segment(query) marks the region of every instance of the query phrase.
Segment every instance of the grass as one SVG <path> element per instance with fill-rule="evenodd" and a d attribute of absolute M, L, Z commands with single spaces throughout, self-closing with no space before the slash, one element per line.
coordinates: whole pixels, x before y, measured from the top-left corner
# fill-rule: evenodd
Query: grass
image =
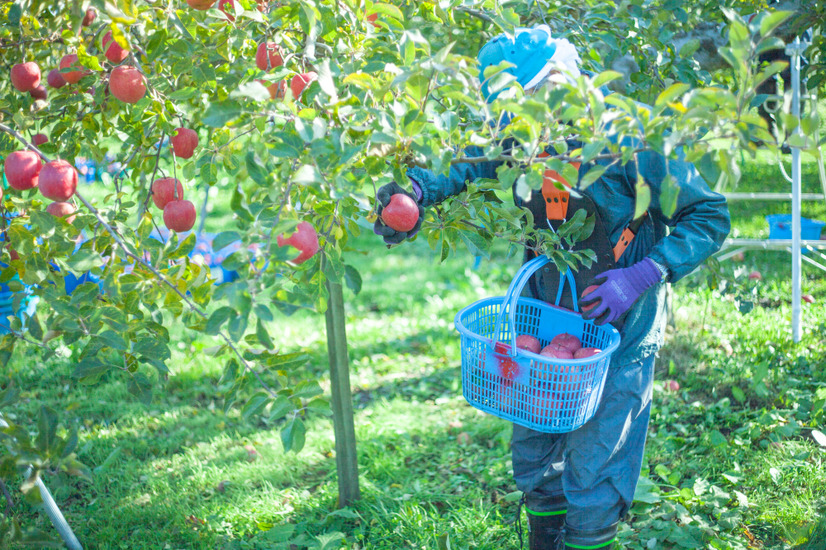
<path fill-rule="evenodd" d="M 359 242 L 373 247 L 370 254 L 347 257 L 365 279 L 361 294 L 345 293 L 362 499 L 352 507 L 336 510 L 335 452 L 331 421 L 321 413 L 307 416 L 308 440 L 302 453 L 283 453 L 278 424 L 257 416 L 245 421 L 236 408 L 226 412 L 218 389 L 222 366 L 203 352 L 214 342 L 194 338 L 175 326 L 170 378 L 148 407 L 132 399 L 121 376 L 109 373 L 94 387 L 80 386 L 71 376 L 70 350 L 44 360 L 33 349 L 13 358 L 2 377 L 25 391 L 22 401 L 4 415 L 25 423 L 43 404 L 59 409 L 62 426 L 79 429 L 79 459 L 93 469 L 91 483 L 57 474 L 45 478 L 72 527 L 88 548 L 171 549 L 277 549 L 518 548 L 515 526 L 517 507 L 511 475 L 510 424 L 470 408 L 461 396 L 458 341 L 452 322 L 457 310 L 482 297 L 503 294 L 518 265 L 518 258 L 485 262 L 473 270 L 473 258 L 461 253 L 440 264 L 422 240 L 386 251 L 368 229 Z M 804 292 L 815 296 L 815 304 L 804 304 L 804 338 L 798 345 L 791 341 L 789 254 L 777 252 L 747 252 L 743 264 L 723 263 L 722 270 L 733 278 L 736 271 L 761 270 L 764 278 L 756 287 L 757 307 L 746 316 L 739 313 L 734 294 L 707 291 L 700 275 L 674 285 L 674 325 L 659 356 L 649 439 L 637 501 L 619 536 L 626 548 L 821 548 L 825 526 L 817 521 L 826 507 L 826 450 L 815 441 L 812 429 L 823 429 L 826 397 L 826 275 L 804 264 Z M 269 330 L 284 348 L 309 353 L 308 371 L 328 390 L 324 319 L 301 311 L 276 320 Z M 733 223 L 741 235 L 766 237 L 765 213 L 788 210 L 788 204 L 732 203 Z M 771 166 L 762 162 L 747 164 L 738 191 L 788 189 Z M 37 508 L 19 500 L 15 512 L 23 523 L 54 533 L 46 517 Z M 826 220 L 826 204 L 807 204 L 803 215 Z M 813 163 L 806 163 L 806 191 L 816 184 Z M 677 392 L 665 391 L 663 381 L 675 378 L 683 387 Z"/>

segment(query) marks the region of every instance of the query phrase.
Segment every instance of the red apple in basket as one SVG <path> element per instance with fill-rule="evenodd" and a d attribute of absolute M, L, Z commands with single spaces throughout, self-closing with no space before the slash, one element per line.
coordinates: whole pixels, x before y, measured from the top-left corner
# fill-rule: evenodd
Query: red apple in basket
<path fill-rule="evenodd" d="M 571 334 L 567 333 L 562 333 L 557 335 L 551 340 L 550 344 L 556 344 L 566 349 L 572 353 L 572 354 L 578 350 L 582 347 L 581 341 L 575 336 Z"/>
<path fill-rule="evenodd" d="M 501 342 L 497 342 L 494 346 L 495 358 L 500 376 L 506 380 L 511 381 L 515 379 L 520 373 L 520 365 L 508 355 L 510 350 L 510 346 Z"/>
<path fill-rule="evenodd" d="M 550 390 L 537 388 L 531 390 L 530 400 L 527 412 L 529 416 L 529 420 L 536 423 L 545 424 L 549 420 L 556 416 L 560 407 L 560 403 L 554 394 Z"/>
<path fill-rule="evenodd" d="M 566 359 L 573 359 L 573 353 L 567 348 L 557 343 L 551 343 L 546 346 L 540 351 L 540 355 L 553 358 Z"/>
<path fill-rule="evenodd" d="M 587 295 L 591 292 L 599 288 L 599 285 L 590 285 L 584 289 L 581 295 L 580 300 L 588 300 Z M 596 306 L 599 303 L 597 302 L 594 303 L 587 306 L 583 305 L 581 307 L 581 311 L 588 311 Z"/>
<path fill-rule="evenodd" d="M 540 341 L 535 337 L 531 335 L 527 334 L 521 334 L 516 337 L 515 343 L 517 348 L 532 352 L 538 354 L 542 347 Z"/>
<path fill-rule="evenodd" d="M 592 357 L 602 352 L 599 348 L 587 347 L 575 351 L 573 355 L 574 359 L 580 359 Z"/>

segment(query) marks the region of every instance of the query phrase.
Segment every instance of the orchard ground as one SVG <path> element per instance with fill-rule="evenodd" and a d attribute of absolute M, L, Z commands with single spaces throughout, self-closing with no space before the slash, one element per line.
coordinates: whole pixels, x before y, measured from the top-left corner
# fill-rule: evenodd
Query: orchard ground
<path fill-rule="evenodd" d="M 278 428 L 257 417 L 244 419 L 236 408 L 226 415 L 216 396 L 222 367 L 206 353 L 214 341 L 178 334 L 166 386 L 146 407 L 128 394 L 124 378 L 110 372 L 96 387 L 81 387 L 72 377 L 71 351 L 43 362 L 34 348 L 12 360 L 2 377 L 29 391 L 8 416 L 34 416 L 41 403 L 71 410 L 61 414 L 61 426 L 78 426 L 80 460 L 92 468 L 93 481 L 51 476 L 45 478 L 75 532 L 88 548 L 171 549 L 260 548 L 363 549 L 438 548 L 518 549 L 515 521 L 518 497 L 510 477 L 509 424 L 470 408 L 460 395 L 459 340 L 452 324 L 456 311 L 479 298 L 503 294 L 519 263 L 519 256 L 483 262 L 475 269 L 473 257 L 461 253 L 440 264 L 423 239 L 387 251 L 366 224 L 361 240 L 374 248 L 369 255 L 347 258 L 364 275 L 361 294 L 345 293 L 362 498 L 354 507 L 336 510 L 337 489 L 331 420 L 318 412 L 307 417 L 307 445 L 300 454 L 283 453 Z M 820 519 L 826 509 L 826 449 L 817 440 L 826 423 L 826 275 L 803 263 L 803 293 L 815 296 L 814 304 L 803 304 L 803 341 L 795 346 L 790 335 L 790 255 L 784 252 L 751 252 L 740 262 L 724 262 L 725 273 L 761 271 L 755 310 L 743 316 L 733 302 L 707 290 L 704 272 L 674 285 L 674 325 L 660 354 L 646 458 L 634 508 L 619 534 L 626 548 L 823 548 L 826 526 Z M 323 315 L 300 312 L 275 320 L 270 332 L 285 350 L 306 352 L 325 390 L 329 388 Z M 730 204 L 736 236 L 767 237 L 766 214 L 790 212 L 788 203 L 743 202 Z M 744 178 L 736 191 L 789 191 L 770 158 L 743 164 Z M 23 523 L 54 533 L 44 513 L 20 501 L 16 509 Z M 231 223 L 230 214 L 214 200 L 206 231 Z M 814 163 L 806 159 L 804 192 L 820 192 Z M 803 203 L 803 216 L 826 221 L 826 203 Z M 678 380 L 678 392 L 666 390 L 666 380 Z"/>

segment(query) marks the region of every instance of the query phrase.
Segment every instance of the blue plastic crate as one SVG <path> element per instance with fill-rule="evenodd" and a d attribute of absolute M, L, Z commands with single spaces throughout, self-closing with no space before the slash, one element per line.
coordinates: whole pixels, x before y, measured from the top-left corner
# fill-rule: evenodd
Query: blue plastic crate
<path fill-rule="evenodd" d="M 769 239 L 792 239 L 792 216 L 789 214 L 774 214 L 765 217 L 769 225 Z M 801 217 L 801 240 L 819 240 L 823 228 L 826 224 L 826 222 Z"/>

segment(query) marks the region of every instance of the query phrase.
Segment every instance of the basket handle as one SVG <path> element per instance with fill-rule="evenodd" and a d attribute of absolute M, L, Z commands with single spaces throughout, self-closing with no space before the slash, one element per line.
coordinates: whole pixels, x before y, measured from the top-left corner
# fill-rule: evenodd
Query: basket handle
<path fill-rule="evenodd" d="M 546 255 L 540 255 L 535 258 L 523 264 L 511 283 L 509 287 L 498 316 L 494 334 L 499 335 L 506 308 L 508 312 L 511 330 L 511 338 L 509 355 L 516 356 L 516 347 L 515 343 L 516 335 L 513 329 L 515 325 L 516 303 L 530 277 L 537 271 L 550 262 Z M 559 305 L 561 298 L 565 280 L 567 280 L 571 288 L 574 311 L 579 311 L 575 282 L 570 267 L 564 276 L 560 274 L 560 282 L 556 298 L 555 305 Z"/>

